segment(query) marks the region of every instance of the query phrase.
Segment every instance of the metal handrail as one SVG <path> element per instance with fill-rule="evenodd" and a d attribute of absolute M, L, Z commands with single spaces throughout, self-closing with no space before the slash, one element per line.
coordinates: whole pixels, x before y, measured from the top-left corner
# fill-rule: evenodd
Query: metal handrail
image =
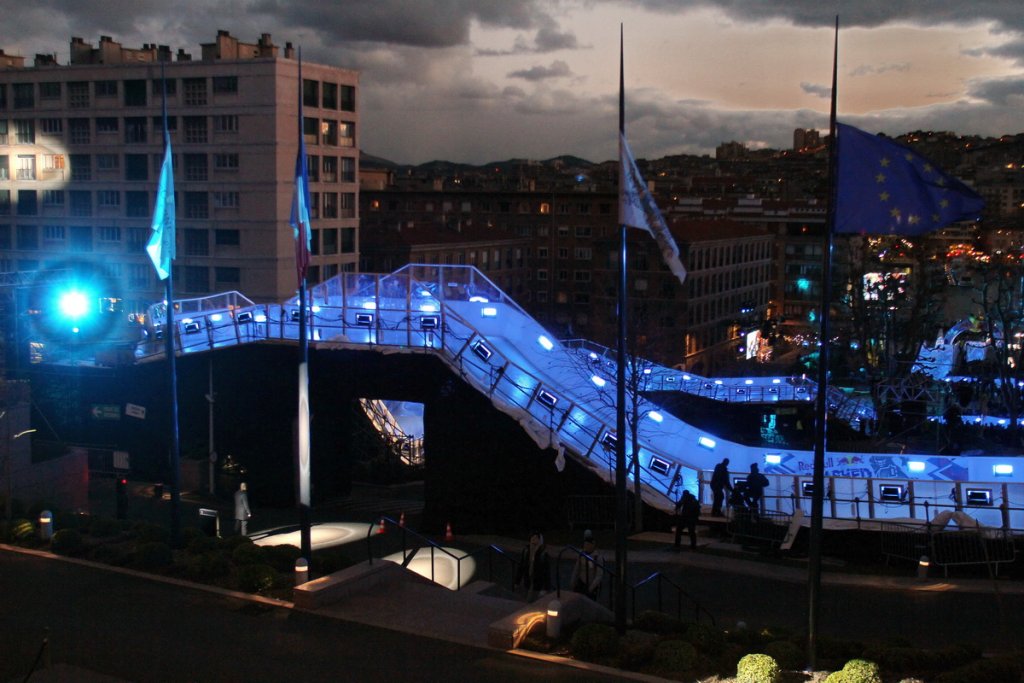
<path fill-rule="evenodd" d="M 653 573 L 631 587 L 632 608 L 632 615 L 634 622 L 636 618 L 636 591 L 652 581 L 657 581 L 658 607 L 658 612 L 665 612 L 662 608 L 662 583 L 667 583 L 675 589 L 677 597 L 677 618 L 682 619 L 682 600 L 684 596 L 694 605 L 694 618 L 696 622 L 700 622 L 701 613 L 706 614 L 713 626 L 717 625 L 714 615 L 690 594 L 663 573 L 659 571 Z"/>
<path fill-rule="evenodd" d="M 609 568 L 607 563 L 602 561 L 600 565 L 597 564 L 596 558 L 582 550 L 570 545 L 566 545 L 559 551 L 555 565 L 555 573 L 556 597 L 560 599 L 561 595 L 561 589 L 560 570 L 563 556 L 566 551 L 571 551 L 576 554 L 576 562 L 581 557 L 601 568 L 604 574 L 612 577 L 613 581 L 619 576 L 614 570 Z M 610 609 L 614 609 L 615 591 L 611 590 L 609 593 L 608 604 Z M 600 594 L 604 594 L 604 580 L 602 580 Z"/>

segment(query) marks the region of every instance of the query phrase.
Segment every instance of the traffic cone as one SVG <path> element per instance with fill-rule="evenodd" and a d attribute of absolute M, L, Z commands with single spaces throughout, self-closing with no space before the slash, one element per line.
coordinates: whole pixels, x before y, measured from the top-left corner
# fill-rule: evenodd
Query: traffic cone
<path fill-rule="evenodd" d="M 448 542 L 454 541 L 454 535 L 452 529 L 451 523 L 449 521 L 446 525 L 445 535 L 444 540 Z"/>
<path fill-rule="evenodd" d="M 385 529 L 385 521 L 383 517 L 382 517 L 379 522 L 377 533 L 380 534 L 384 534 L 386 530 Z"/>
<path fill-rule="evenodd" d="M 400 515 L 399 524 L 399 526 L 404 528 L 405 526 L 405 515 L 403 511 Z"/>

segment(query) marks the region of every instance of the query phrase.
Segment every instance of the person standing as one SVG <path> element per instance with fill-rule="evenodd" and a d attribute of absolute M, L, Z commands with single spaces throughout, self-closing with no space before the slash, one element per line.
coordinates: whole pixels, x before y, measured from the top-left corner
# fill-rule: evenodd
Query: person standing
<path fill-rule="evenodd" d="M 593 600 L 597 600 L 601 590 L 604 571 L 604 560 L 597 549 L 593 534 L 589 529 L 584 532 L 583 552 L 578 555 L 572 574 L 570 582 L 573 591 L 585 595 Z"/>
<path fill-rule="evenodd" d="M 247 527 L 248 521 L 252 516 L 248 501 L 247 490 L 246 484 L 243 481 L 234 495 L 234 508 L 235 532 L 243 535 L 247 535 Z"/>
<path fill-rule="evenodd" d="M 687 530 L 689 536 L 691 549 L 696 551 L 697 543 L 696 525 L 699 519 L 701 509 L 699 501 L 688 489 L 684 489 L 682 496 L 676 505 L 676 526 L 674 544 L 675 551 L 681 550 L 681 540 L 683 528 Z"/>
<path fill-rule="evenodd" d="M 747 486 L 747 503 L 755 519 L 760 510 L 760 505 L 765 488 L 769 485 L 769 481 L 766 476 L 759 472 L 758 465 L 755 463 L 750 465 L 750 472 L 746 480 Z"/>
<path fill-rule="evenodd" d="M 713 497 L 713 502 L 711 514 L 714 516 L 723 516 L 723 504 L 725 500 L 725 491 L 732 493 L 733 488 L 729 480 L 729 470 L 728 472 L 729 459 L 726 458 L 714 467 L 710 481 Z"/>
<path fill-rule="evenodd" d="M 523 549 L 517 571 L 515 586 L 522 585 L 526 588 L 528 601 L 532 601 L 539 595 L 550 590 L 550 575 L 549 558 L 542 534 L 534 531 L 530 538 L 528 546 Z"/>

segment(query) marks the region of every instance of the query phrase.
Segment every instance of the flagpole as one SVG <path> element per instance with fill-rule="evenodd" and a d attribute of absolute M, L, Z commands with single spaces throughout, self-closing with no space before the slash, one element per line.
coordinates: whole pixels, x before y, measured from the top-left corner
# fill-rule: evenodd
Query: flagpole
<path fill-rule="evenodd" d="M 172 547 L 178 547 L 180 543 L 180 450 L 179 415 L 175 350 L 174 346 L 175 334 L 173 287 L 173 257 L 167 260 L 167 276 L 165 280 L 165 345 L 168 362 L 169 381 L 171 396 L 170 425 L 171 436 L 170 459 L 170 474 L 171 510 L 170 531 Z M 166 97 L 166 82 L 164 72 L 164 63 L 161 62 L 162 106 L 162 119 L 164 131 L 165 155 L 169 153 L 170 144 L 169 139 Z M 171 240 L 177 239 L 172 233 Z"/>
<path fill-rule="evenodd" d="M 627 280 L 627 257 L 626 224 L 620 220 L 619 230 L 620 244 L 618 289 L 617 294 L 618 323 L 617 346 L 616 405 L 615 476 L 616 515 L 615 520 L 615 568 L 614 602 L 615 624 L 619 634 L 626 631 L 626 603 L 627 527 L 628 515 L 626 477 L 626 420 L 625 407 L 627 315 L 626 304 Z M 623 144 L 625 126 L 624 109 L 624 46 L 623 27 L 620 23 L 619 144 Z M 620 186 L 624 184 L 623 156 L 620 149 Z M 620 202 L 622 194 L 620 187 Z"/>
<path fill-rule="evenodd" d="M 310 457 L 310 426 L 308 384 L 308 367 L 309 359 L 307 321 L 307 262 L 299 268 L 299 346 L 296 469 L 298 481 L 297 502 L 300 526 L 300 550 L 307 563 L 311 563 Z M 301 46 L 298 55 L 298 138 L 301 163 L 304 167 L 306 163 L 303 135 L 303 90 Z M 311 226 L 306 223 L 305 230 L 299 231 L 298 240 L 307 240 Z M 308 193 L 308 184 L 304 183 L 301 192 Z M 304 216 L 299 216 L 299 222 L 304 221 Z"/>
<path fill-rule="evenodd" d="M 817 632 L 820 609 L 821 573 L 821 556 L 824 490 L 824 466 L 827 443 L 827 394 L 829 378 L 830 335 L 831 265 L 837 184 L 837 75 L 839 18 L 837 14 L 835 21 L 835 27 L 830 118 L 830 140 L 828 181 L 829 195 L 822 262 L 821 289 L 821 301 L 819 319 L 820 328 L 818 350 L 817 393 L 815 411 L 815 434 L 812 481 L 812 503 L 809 545 L 808 583 L 809 587 L 808 606 L 808 662 L 812 671 L 816 666 Z"/>

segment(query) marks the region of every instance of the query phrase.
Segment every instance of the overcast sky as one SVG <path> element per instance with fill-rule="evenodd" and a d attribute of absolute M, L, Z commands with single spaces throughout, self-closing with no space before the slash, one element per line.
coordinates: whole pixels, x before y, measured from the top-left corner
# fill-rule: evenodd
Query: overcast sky
<path fill-rule="evenodd" d="M 361 145 L 364 151 L 405 164 L 437 159 L 481 163 L 516 157 L 542 159 L 569 153 L 599 162 L 616 156 L 619 25 L 625 32 L 627 136 L 637 156 L 653 158 L 675 153 L 709 153 L 721 142 L 736 140 L 754 147 L 789 147 L 794 127 L 827 127 L 834 20 L 840 15 L 839 118 L 876 133 L 929 129 L 995 135 L 1024 132 L 1024 3 L 1017 0 L 539 0 L 101 0 L 0 0 L 0 46 L 9 54 L 55 53 L 65 64 L 71 35 L 95 44 L 105 34 L 131 48 L 155 42 L 199 54 L 199 43 L 211 42 L 220 28 L 248 43 L 269 32 L 280 47 L 287 41 L 303 48 L 303 59 L 361 71 Z"/>

